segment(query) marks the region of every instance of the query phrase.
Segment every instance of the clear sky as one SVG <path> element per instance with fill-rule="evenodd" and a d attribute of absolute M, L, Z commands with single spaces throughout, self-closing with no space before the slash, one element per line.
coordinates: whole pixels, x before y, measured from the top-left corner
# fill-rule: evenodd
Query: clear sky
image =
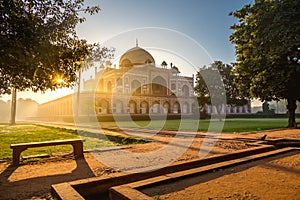
<path fill-rule="evenodd" d="M 97 14 L 93 16 L 86 16 L 87 21 L 78 26 L 76 30 L 80 38 L 85 38 L 89 43 L 98 42 L 110 45 L 117 44 L 117 49 L 116 56 L 120 56 L 125 50 L 134 47 L 136 38 L 138 38 L 140 47 L 148 47 L 149 52 L 152 53 L 158 64 L 161 60 L 160 57 L 165 54 L 156 50 L 164 48 L 164 43 L 169 48 L 182 48 L 183 52 L 179 53 L 186 57 L 194 52 L 193 47 L 189 49 L 185 49 L 183 42 L 189 40 L 201 46 L 203 51 L 208 54 L 211 60 L 220 60 L 227 64 L 235 61 L 235 52 L 234 47 L 229 41 L 229 36 L 232 32 L 230 28 L 237 20 L 228 14 L 232 11 L 236 11 L 245 5 L 253 2 L 253 0 L 86 0 L 87 5 L 99 5 L 101 11 Z M 33 94 L 30 92 L 18 93 L 18 98 L 31 98 L 41 103 L 57 98 L 65 94 L 72 92 L 72 90 L 60 90 L 56 92 L 46 92 L 46 94 Z M 203 62 L 197 62 L 197 55 L 193 55 L 195 59 L 189 58 L 196 67 L 205 64 L 209 64 L 209 62 L 199 57 Z M 11 98 L 9 95 L 3 95 L 1 100 L 7 100 Z M 151 35 L 153 29 L 146 28 L 149 27 L 155 27 L 156 33 Z M 176 39 L 177 35 L 181 35 L 183 39 Z M 169 31 L 174 37 L 168 36 Z M 184 45 L 189 46 L 188 41 Z M 160 28 L 161 32 L 157 33 Z M 170 44 L 166 43 L 168 40 Z"/>
<path fill-rule="evenodd" d="M 87 2 L 92 5 L 99 5 L 102 10 L 97 16 L 87 16 L 87 21 L 78 27 L 78 34 L 82 37 L 87 39 L 92 42 L 103 41 L 119 33 L 136 28 L 149 27 L 157 27 L 166 28 L 178 31 L 188 35 L 199 43 L 207 50 L 214 60 L 221 60 L 226 63 L 234 62 L 235 58 L 234 49 L 228 38 L 232 31 L 228 28 L 236 21 L 232 16 L 228 16 L 228 13 L 239 9 L 245 5 L 251 3 L 251 0 L 92 0 Z M 134 39 L 132 43 L 134 44 Z"/>

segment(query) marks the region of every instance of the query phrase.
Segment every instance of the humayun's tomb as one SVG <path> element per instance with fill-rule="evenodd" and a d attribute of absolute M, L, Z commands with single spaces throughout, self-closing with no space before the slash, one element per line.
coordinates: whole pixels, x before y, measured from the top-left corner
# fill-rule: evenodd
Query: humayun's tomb
<path fill-rule="evenodd" d="M 118 67 L 108 62 L 95 69 L 95 78 L 83 81 L 83 88 L 80 93 L 79 102 L 75 103 L 77 94 L 71 94 L 39 105 L 39 115 L 41 118 L 45 117 L 55 119 L 68 116 L 71 117 L 75 113 L 72 111 L 78 109 L 77 115 L 88 115 L 92 114 L 97 116 L 118 114 L 119 115 L 125 114 L 138 115 L 160 114 L 177 115 L 193 115 L 198 108 L 196 98 L 194 94 L 194 75 L 189 77 L 180 75 L 179 69 L 171 64 L 169 67 L 166 65 L 156 65 L 153 56 L 147 51 L 137 45 L 125 52 L 120 58 Z M 250 102 L 246 105 L 237 107 L 229 106 L 223 106 L 222 113 L 251 113 L 251 107 Z M 212 113 L 216 112 L 215 107 L 206 106 L 208 113 Z"/>

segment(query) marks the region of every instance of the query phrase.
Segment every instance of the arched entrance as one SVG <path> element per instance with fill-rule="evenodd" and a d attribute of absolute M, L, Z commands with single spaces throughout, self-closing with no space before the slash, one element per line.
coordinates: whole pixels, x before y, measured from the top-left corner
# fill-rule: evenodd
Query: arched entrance
<path fill-rule="evenodd" d="M 114 102 L 113 105 L 113 112 L 118 114 L 123 113 L 123 103 L 119 100 L 118 100 Z"/>
<path fill-rule="evenodd" d="M 136 106 L 137 105 L 135 101 L 131 100 L 129 103 L 129 113 L 134 114 L 136 114 L 137 109 Z"/>
<path fill-rule="evenodd" d="M 157 77 L 153 79 L 152 84 L 152 94 L 155 95 L 160 95 L 164 96 L 167 95 L 167 91 L 168 91 L 167 87 L 167 83 L 165 79 L 164 80 L 161 76 L 157 76 Z"/>
<path fill-rule="evenodd" d="M 152 109 L 152 113 L 156 114 L 160 113 L 160 106 L 159 102 L 155 101 L 156 102 L 153 102 L 151 109 Z"/>
<path fill-rule="evenodd" d="M 176 114 L 177 114 L 181 112 L 180 108 L 180 104 L 177 102 L 175 102 L 173 106 L 173 113 Z"/>
<path fill-rule="evenodd" d="M 99 105 L 98 112 L 100 114 L 105 114 L 109 113 L 109 104 L 107 100 L 103 99 L 101 99 L 98 104 L 99 104 L 98 107 Z"/>
<path fill-rule="evenodd" d="M 186 114 L 189 113 L 189 104 L 188 103 L 184 103 L 182 107 L 182 113 Z"/>
<path fill-rule="evenodd" d="M 164 114 L 168 114 L 170 109 L 170 104 L 167 102 L 166 101 L 163 105 L 163 112 Z"/>
<path fill-rule="evenodd" d="M 142 101 L 144 102 L 141 102 L 140 109 L 140 113 L 142 114 L 146 114 L 149 112 L 148 103 L 146 101 Z"/>
<path fill-rule="evenodd" d="M 141 94 L 141 83 L 139 81 L 135 80 L 134 79 L 131 83 L 131 92 L 134 94 Z"/>

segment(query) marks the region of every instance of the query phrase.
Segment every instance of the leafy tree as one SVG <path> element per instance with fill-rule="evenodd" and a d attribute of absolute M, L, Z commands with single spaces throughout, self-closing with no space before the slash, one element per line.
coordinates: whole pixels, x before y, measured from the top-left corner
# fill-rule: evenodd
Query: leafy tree
<path fill-rule="evenodd" d="M 205 108 L 203 107 L 207 104 L 210 104 L 209 90 L 205 81 L 203 72 L 208 70 L 206 66 L 202 67 L 204 68 L 199 69 L 199 70 L 196 75 L 196 84 L 194 90 L 197 96 L 198 102 L 199 107 L 200 105 L 200 109 Z"/>
<path fill-rule="evenodd" d="M 71 86 L 75 83 L 76 77 L 76 73 L 80 67 L 79 62 L 85 59 L 91 49 L 85 40 L 81 40 L 76 36 L 75 28 L 77 24 L 85 20 L 79 16 L 79 11 L 88 12 L 92 14 L 99 11 L 99 7 L 84 8 L 83 0 L 72 1 L 58 0 L 59 1 L 51 0 L 9 0 L 0 2 L 1 22 L 1 27 L 0 50 L 1 54 L 0 63 L 0 73 L 1 77 L 0 84 L 0 94 L 10 93 L 13 87 L 20 91 L 30 88 L 34 91 L 44 91 L 48 89 L 55 89 L 61 86 Z M 64 79 L 63 85 L 59 85 L 54 80 L 59 77 Z"/>
<path fill-rule="evenodd" d="M 222 61 L 216 61 L 208 67 L 205 66 L 198 71 L 196 75 L 196 81 L 195 92 L 198 97 L 199 104 L 202 108 L 206 104 L 212 104 L 211 99 L 214 98 L 214 104 L 217 108 L 218 113 L 220 113 L 222 105 L 226 103 L 230 105 L 245 105 L 249 101 L 245 97 L 241 95 L 233 81 L 235 76 L 232 72 L 233 66 L 228 64 L 224 64 Z M 226 94 L 226 99 L 225 97 Z"/>
<path fill-rule="evenodd" d="M 237 57 L 237 61 L 235 64 L 235 72 L 237 76 L 235 80 L 239 88 L 244 95 L 253 98 L 259 98 L 263 101 L 286 99 L 288 103 L 287 107 L 289 115 L 288 127 L 292 127 L 295 120 L 296 101 L 300 99 L 300 34 L 300 1 L 298 0 L 257 0 L 251 5 L 247 5 L 240 9 L 230 14 L 239 19 L 239 23 L 231 26 L 234 31 L 230 37 L 230 40 L 235 46 Z"/>
<path fill-rule="evenodd" d="M 78 70 L 82 67 L 82 62 L 87 58 L 88 54 L 96 49 L 98 45 L 90 45 L 84 40 L 79 39 L 75 30 L 76 25 L 85 21 L 85 17 L 80 17 L 80 13 L 94 14 L 100 11 L 99 7 L 84 7 L 84 0 L 6 0 L 0 2 L 0 31 L 1 35 L 0 40 L 0 94 L 9 94 L 13 91 L 13 102 L 15 102 L 16 96 L 16 91 L 22 91 L 31 89 L 33 91 L 45 91 L 48 89 L 54 90 L 60 87 L 73 87 L 76 83 Z M 15 103 L 12 106 L 12 113 L 15 113 Z M 62 78 L 63 82 L 55 81 Z M 13 118 L 12 123 L 15 123 Z"/>

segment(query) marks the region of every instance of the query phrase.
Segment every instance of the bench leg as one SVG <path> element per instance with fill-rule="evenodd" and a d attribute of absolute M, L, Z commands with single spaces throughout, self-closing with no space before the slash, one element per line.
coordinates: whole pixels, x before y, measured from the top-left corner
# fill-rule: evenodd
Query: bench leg
<path fill-rule="evenodd" d="M 83 157 L 83 143 L 81 142 L 73 144 L 72 143 L 73 148 L 74 156 L 79 157 Z"/>
<path fill-rule="evenodd" d="M 20 156 L 22 151 L 25 151 L 22 149 L 13 149 L 13 165 L 17 165 L 15 166 L 19 165 Z"/>

